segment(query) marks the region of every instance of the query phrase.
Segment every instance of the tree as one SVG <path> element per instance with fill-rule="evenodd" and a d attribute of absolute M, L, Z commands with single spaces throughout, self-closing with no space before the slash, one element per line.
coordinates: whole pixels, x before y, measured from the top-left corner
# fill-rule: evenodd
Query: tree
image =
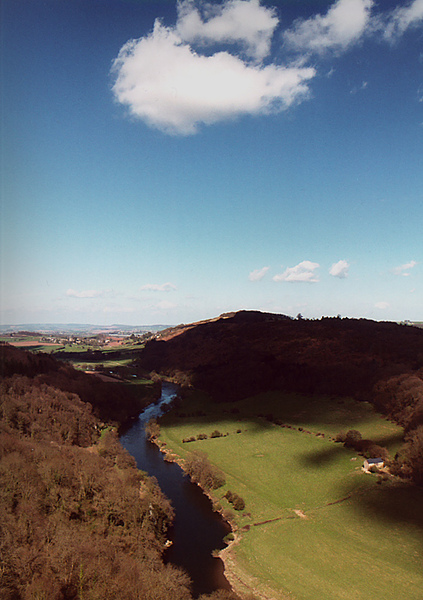
<path fill-rule="evenodd" d="M 406 443 L 403 450 L 403 462 L 407 472 L 409 473 L 412 480 L 419 485 L 423 485 L 423 426 L 419 426 L 417 429 L 409 434 L 406 439 Z"/>
<path fill-rule="evenodd" d="M 353 430 L 350 430 L 346 433 L 345 438 L 344 444 L 346 447 L 355 448 L 356 445 L 362 440 L 362 436 L 360 432 L 357 430 L 351 429 Z"/>

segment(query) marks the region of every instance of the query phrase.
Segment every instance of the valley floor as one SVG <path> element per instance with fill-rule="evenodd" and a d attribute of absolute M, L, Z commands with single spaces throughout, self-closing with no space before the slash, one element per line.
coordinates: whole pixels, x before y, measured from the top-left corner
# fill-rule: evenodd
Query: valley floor
<path fill-rule="evenodd" d="M 233 521 L 236 540 L 223 554 L 229 578 L 235 589 L 244 594 L 253 592 L 259 598 L 307 600 L 373 600 L 379 597 L 385 600 L 422 600 L 423 576 L 421 566 L 423 535 L 423 491 L 385 475 L 367 474 L 362 470 L 363 458 L 333 441 L 339 430 L 358 429 L 363 435 L 395 454 L 401 442 L 403 430 L 376 413 L 368 403 L 358 403 L 354 400 L 269 393 L 239 402 L 216 405 L 197 393 L 184 400 L 183 407 L 168 414 L 162 419 L 160 441 L 171 452 L 183 459 L 191 450 L 205 451 L 211 462 L 222 469 L 226 476 L 226 485 L 212 492 L 215 503 Z M 224 496 L 229 489 L 245 499 L 245 510 L 235 511 Z M 195 439 L 201 434 L 208 439 Z M 196 441 L 182 442 L 191 437 Z"/>

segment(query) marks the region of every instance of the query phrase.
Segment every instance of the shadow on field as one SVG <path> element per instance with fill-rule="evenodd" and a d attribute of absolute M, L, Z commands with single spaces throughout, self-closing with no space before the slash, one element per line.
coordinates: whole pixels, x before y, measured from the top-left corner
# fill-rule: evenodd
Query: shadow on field
<path fill-rule="evenodd" d="M 387 435 L 380 437 L 375 437 L 373 440 L 376 444 L 385 447 L 389 450 L 390 448 L 402 445 L 404 442 L 404 435 L 402 431 L 399 431 L 398 433 Z"/>
<path fill-rule="evenodd" d="M 385 523 L 392 528 L 396 525 L 412 527 L 423 545 L 423 489 L 405 482 L 394 483 L 386 482 L 376 486 L 372 489 L 367 489 L 365 494 L 358 494 L 351 497 L 354 507 L 359 509 L 370 522 L 378 520 Z"/>
<path fill-rule="evenodd" d="M 307 453 L 302 456 L 302 461 L 305 466 L 325 467 L 340 456 L 345 450 L 343 444 L 337 443 L 338 444 L 333 443 L 331 447 L 327 447 Z M 403 442 L 403 433 L 401 432 L 380 437 L 376 437 L 372 439 L 375 444 L 385 448 L 393 454 L 395 449 L 399 447 Z M 364 460 L 364 456 L 357 456 L 357 465 L 361 465 Z"/>
<path fill-rule="evenodd" d="M 273 424 L 280 425 L 290 425 L 295 428 L 302 426 L 309 428 L 316 432 L 325 425 L 329 425 L 335 432 L 355 428 L 359 428 L 375 418 L 372 410 L 367 403 L 347 399 L 324 396 L 312 396 L 275 392 L 270 392 L 238 401 L 219 404 L 204 398 L 197 400 L 183 401 L 181 407 L 171 412 L 171 417 L 167 420 L 168 424 L 196 424 L 200 427 L 208 422 L 216 424 L 230 420 L 235 423 L 254 422 L 258 427 L 267 428 Z"/>
<path fill-rule="evenodd" d="M 320 450 L 307 453 L 302 455 L 301 462 L 307 467 L 313 466 L 318 467 L 325 467 L 338 458 L 341 454 L 345 454 L 345 449 L 342 444 L 334 444 L 330 447 L 325 447 Z M 361 458 L 357 458 L 357 464 L 361 464 L 360 462 Z"/>

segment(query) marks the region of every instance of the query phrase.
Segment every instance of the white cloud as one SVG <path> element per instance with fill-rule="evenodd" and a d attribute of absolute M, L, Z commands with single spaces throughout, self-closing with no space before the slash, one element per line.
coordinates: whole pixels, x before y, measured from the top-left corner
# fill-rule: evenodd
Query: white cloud
<path fill-rule="evenodd" d="M 161 284 L 146 284 L 142 286 L 141 286 L 140 290 L 145 291 L 150 291 L 167 292 L 178 289 L 177 288 L 175 284 L 168 282 L 167 283 Z"/>
<path fill-rule="evenodd" d="M 105 291 L 89 290 L 77 291 L 72 289 L 68 289 L 66 293 L 66 296 L 70 297 L 81 298 L 94 298 L 101 297 L 105 295 Z"/>
<path fill-rule="evenodd" d="M 263 268 L 252 271 L 249 275 L 249 280 L 252 281 L 260 281 L 266 274 L 270 267 L 263 267 Z"/>
<path fill-rule="evenodd" d="M 336 263 L 332 264 L 332 265 L 329 271 L 330 275 L 331 275 L 338 278 L 346 278 L 348 275 L 349 268 L 350 266 L 348 262 L 344 260 L 340 260 Z"/>
<path fill-rule="evenodd" d="M 410 270 L 418 264 L 416 261 L 412 260 L 409 262 L 394 268 L 392 272 L 396 275 L 409 276 L 410 274 Z"/>
<path fill-rule="evenodd" d="M 375 308 L 377 308 L 383 310 L 387 309 L 390 306 L 388 302 L 382 301 L 375 303 Z"/>
<path fill-rule="evenodd" d="M 277 282 L 281 281 L 296 282 L 305 282 L 312 283 L 320 281 L 314 271 L 321 266 L 317 263 L 305 260 L 301 262 L 297 265 L 293 267 L 288 268 L 281 274 L 273 276 L 273 280 Z"/>
<path fill-rule="evenodd" d="M 326 15 L 317 15 L 305 20 L 301 19 L 297 20 L 292 28 L 284 33 L 284 39 L 287 44 L 295 49 L 308 52 L 322 53 L 328 50 L 342 51 L 358 41 L 365 32 L 370 22 L 370 14 L 373 4 L 373 0 L 339 0 L 330 7 Z"/>
<path fill-rule="evenodd" d="M 384 37 L 389 40 L 393 40 L 399 38 L 409 27 L 417 26 L 423 22 L 423 0 L 414 0 L 406 6 L 399 7 L 390 13 L 388 20 L 384 28 Z"/>
<path fill-rule="evenodd" d="M 204 19 L 192 0 L 183 0 L 178 5 L 178 18 L 176 30 L 183 41 L 191 43 L 195 42 L 210 43 L 223 42 L 227 43 L 236 42 L 241 43 L 249 55 L 256 59 L 261 60 L 269 54 L 272 36 L 279 21 L 273 8 L 268 8 L 261 6 L 259 0 L 230 0 L 225 3 L 217 5 L 203 4 L 203 11 Z"/>
<path fill-rule="evenodd" d="M 188 135 L 196 133 L 200 124 L 208 125 L 242 115 L 256 115 L 282 111 L 309 96 L 308 81 L 317 74 L 313 67 L 285 67 L 274 64 L 265 65 L 248 62 L 233 54 L 221 51 L 208 55 L 201 55 L 185 42 L 176 28 L 165 27 L 157 19 L 152 34 L 137 40 L 130 40 L 121 49 L 112 69 L 116 77 L 113 89 L 116 99 L 128 108 L 129 114 L 167 133 Z M 226 35 L 242 39 L 255 49 L 256 56 L 265 52 L 264 45 L 254 46 L 252 33 L 247 36 L 247 26 L 255 31 L 248 19 L 240 25 L 237 35 L 235 31 L 235 18 L 241 18 L 240 1 L 226 3 L 221 9 L 221 15 L 210 21 L 223 36 L 222 27 L 226 25 Z M 186 16 L 181 19 L 181 26 L 185 36 L 194 38 L 195 26 L 184 20 Z M 210 40 L 214 34 L 208 29 L 210 20 L 205 23 L 200 19 L 196 21 L 200 35 L 204 38 L 206 30 Z M 253 2 L 248 10 L 263 12 L 257 2 Z M 262 25 L 258 24 L 255 30 L 259 39 Z M 224 13 L 226 9 L 231 17 L 231 27 Z M 180 15 L 195 14 L 196 10 L 188 14 L 185 8 Z"/>

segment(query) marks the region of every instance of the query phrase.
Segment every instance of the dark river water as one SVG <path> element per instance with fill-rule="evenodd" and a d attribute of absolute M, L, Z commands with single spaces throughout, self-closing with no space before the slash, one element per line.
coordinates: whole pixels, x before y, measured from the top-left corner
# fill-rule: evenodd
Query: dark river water
<path fill-rule="evenodd" d="M 228 526 L 217 513 L 213 512 L 210 500 L 202 493 L 200 488 L 191 482 L 178 465 L 164 461 L 163 456 L 156 446 L 146 439 L 144 428 L 149 419 L 161 416 L 177 393 L 177 386 L 163 381 L 161 398 L 158 404 L 152 405 L 144 410 L 136 421 L 123 432 L 120 438 L 121 443 L 136 460 L 138 468 L 155 477 L 164 493 L 171 501 L 176 513 L 174 523 L 168 535 L 173 544 L 166 552 L 165 560 L 184 568 L 191 578 L 193 583 L 192 590 L 195 597 L 221 588 L 231 589 L 223 573 L 224 569 L 222 561 L 211 554 L 214 549 L 221 549 L 226 546 L 222 539 L 230 530 Z"/>

